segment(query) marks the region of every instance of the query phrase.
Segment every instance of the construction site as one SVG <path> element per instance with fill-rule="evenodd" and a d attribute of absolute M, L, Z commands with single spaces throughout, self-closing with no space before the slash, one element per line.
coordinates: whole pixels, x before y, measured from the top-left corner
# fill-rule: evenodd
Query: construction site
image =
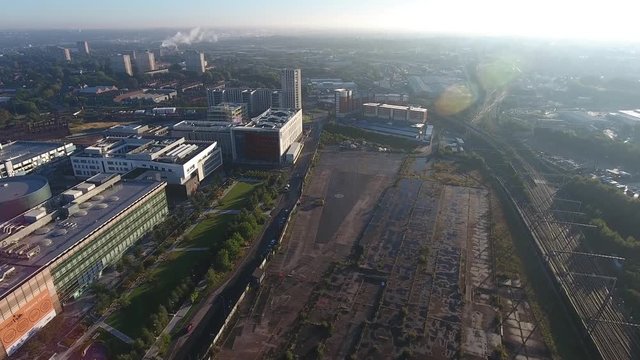
<path fill-rule="evenodd" d="M 491 235 L 491 191 L 484 186 L 478 175 L 447 169 L 443 172 L 439 162 L 426 157 L 326 149 L 318 153 L 319 159 L 279 251 L 265 269 L 267 275 L 264 280 L 241 306 L 232 326 L 216 349 L 216 359 L 298 358 L 356 358 L 360 359 L 399 358 L 455 359 L 460 357 L 481 359 L 509 354 L 518 359 L 540 359 L 551 358 L 518 277 L 496 280 Z"/>

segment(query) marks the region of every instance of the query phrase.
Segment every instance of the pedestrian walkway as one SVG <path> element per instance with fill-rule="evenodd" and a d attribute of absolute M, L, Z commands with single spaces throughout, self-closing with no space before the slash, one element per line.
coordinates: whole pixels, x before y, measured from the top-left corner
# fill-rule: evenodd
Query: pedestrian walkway
<path fill-rule="evenodd" d="M 203 247 L 186 248 L 182 247 L 184 248 L 174 248 L 170 251 L 179 252 L 186 252 L 205 251 L 209 251 L 210 249 L 211 248 Z"/>
<path fill-rule="evenodd" d="M 178 310 L 164 329 L 158 339 L 164 334 L 170 334 L 173 329 L 179 321 L 183 319 L 188 312 L 192 306 L 191 301 L 185 301 L 182 307 Z M 157 339 L 146 353 L 143 359 L 154 359 L 158 354 L 159 350 L 157 346 Z"/>
<path fill-rule="evenodd" d="M 239 214 L 241 210 L 236 210 L 232 209 L 226 210 L 214 209 L 209 210 L 205 211 L 205 214 L 215 214 L 224 215 L 226 214 L 235 215 Z"/>
<path fill-rule="evenodd" d="M 134 340 L 130 338 L 130 337 L 116 329 L 104 322 L 100 322 L 99 326 L 113 335 L 122 341 L 130 345 L 134 344 Z"/>

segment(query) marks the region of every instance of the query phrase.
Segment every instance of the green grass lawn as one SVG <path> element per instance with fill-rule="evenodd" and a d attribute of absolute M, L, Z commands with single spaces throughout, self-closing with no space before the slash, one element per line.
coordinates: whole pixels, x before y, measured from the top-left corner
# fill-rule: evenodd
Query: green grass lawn
<path fill-rule="evenodd" d="M 119 354 L 126 353 L 132 350 L 132 346 L 131 346 L 111 334 L 111 333 L 101 328 L 97 330 L 99 335 L 96 340 L 101 341 L 108 348 L 109 352 L 109 358 L 114 358 Z"/>
<path fill-rule="evenodd" d="M 204 257 L 208 256 L 208 251 L 172 252 L 166 261 L 155 269 L 151 274 L 152 279 L 134 290 L 131 295 L 131 302 L 129 306 L 112 315 L 106 322 L 133 338 L 140 336 L 142 329 L 148 324 L 150 315 L 156 312 L 158 308 L 178 285 L 180 285 L 181 280 L 190 275 L 193 267 L 197 263 Z M 191 238 L 188 242 L 184 241 L 177 247 L 210 247 L 214 242 L 222 241 L 225 230 L 235 215 L 221 215 L 209 219 L 205 219 L 194 228 L 190 233 Z"/>
<path fill-rule="evenodd" d="M 168 297 L 184 278 L 190 275 L 193 268 L 203 257 L 209 256 L 209 251 L 180 251 L 169 254 L 167 259 L 150 274 L 151 279 L 138 287 L 130 295 L 131 302 L 129 306 L 115 313 L 106 322 L 134 339 L 140 336 L 144 327 L 148 326 L 149 318 Z M 220 215 L 203 219 L 189 234 L 189 240 L 181 242 L 177 247 L 186 248 L 199 248 L 210 247 L 224 239 L 225 230 L 235 215 Z M 249 196 L 257 184 L 238 182 L 223 199 L 222 205 L 218 209 L 227 210 L 240 210 L 249 202 Z"/>
<path fill-rule="evenodd" d="M 253 184 L 245 182 L 239 182 L 233 186 L 233 187 L 222 200 L 222 204 L 217 209 L 224 210 L 239 210 L 243 208 L 250 200 L 249 196 L 257 184 Z"/>
<path fill-rule="evenodd" d="M 190 241 L 181 243 L 180 247 L 191 248 L 196 248 L 211 247 L 214 243 L 223 240 L 227 226 L 230 224 L 235 215 L 226 214 L 224 215 L 217 215 L 210 218 L 206 218 L 197 225 L 195 227 L 189 234 Z"/>

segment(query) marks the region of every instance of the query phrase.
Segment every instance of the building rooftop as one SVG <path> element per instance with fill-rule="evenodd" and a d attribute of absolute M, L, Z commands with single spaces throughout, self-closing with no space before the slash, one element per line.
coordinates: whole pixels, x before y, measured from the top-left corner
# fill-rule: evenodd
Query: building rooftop
<path fill-rule="evenodd" d="M 211 144 L 187 141 L 183 138 L 162 138 L 158 139 L 142 138 L 118 138 L 108 137 L 99 141 L 95 144 L 86 148 L 78 157 L 93 157 L 122 158 L 132 160 L 150 161 L 179 164 L 184 164 Z"/>
<path fill-rule="evenodd" d="M 12 161 L 14 163 L 19 163 L 45 153 L 50 152 L 66 144 L 63 143 L 45 142 L 25 141 L 18 141 L 0 145 L 0 162 Z"/>
<path fill-rule="evenodd" d="M 60 204 L 56 206 L 39 206 L 2 224 L 4 232 L 0 234 L 0 264 L 15 268 L 10 277 L 0 280 L 0 298 L 4 296 L 31 276 L 81 242 L 89 235 L 107 223 L 119 213 L 133 204 L 148 193 L 164 185 L 164 183 L 153 181 L 124 181 L 117 175 L 103 175 L 77 185 L 50 202 Z M 30 250 L 36 249 L 40 250 L 30 255 Z M 78 196 L 74 200 L 68 196 Z"/>
<path fill-rule="evenodd" d="M 212 131 L 218 131 L 227 130 L 237 125 L 229 122 L 215 121 L 193 120 L 185 120 L 173 125 L 172 129 L 179 130 L 188 130 L 193 131 L 197 130 Z"/>
<path fill-rule="evenodd" d="M 372 107 L 377 107 L 389 109 L 400 110 L 407 110 L 412 111 L 427 112 L 426 108 L 410 106 L 402 105 L 395 105 L 379 103 L 364 103 L 363 106 Z"/>
<path fill-rule="evenodd" d="M 290 109 L 283 109 L 275 108 L 273 109 L 269 109 L 260 115 L 254 118 L 248 123 L 240 128 L 251 128 L 274 129 L 279 129 L 283 127 L 289 120 L 297 114 L 298 110 Z"/>
<path fill-rule="evenodd" d="M 10 177 L 0 179 L 0 204 L 16 199 L 21 198 L 47 185 L 47 181 L 44 177 L 33 175 L 28 175 L 24 176 Z"/>

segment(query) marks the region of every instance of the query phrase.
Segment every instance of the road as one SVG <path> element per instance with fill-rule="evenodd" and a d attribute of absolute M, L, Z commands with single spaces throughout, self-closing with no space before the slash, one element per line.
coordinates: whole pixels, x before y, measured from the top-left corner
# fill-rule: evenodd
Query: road
<path fill-rule="evenodd" d="M 183 335 L 173 342 L 168 354 L 167 359 L 199 359 L 207 353 L 213 338 L 223 324 L 227 314 L 251 280 L 251 275 L 263 258 L 262 254 L 266 252 L 270 242 L 279 236 L 283 228 L 282 220 L 295 206 L 302 192 L 304 177 L 310 166 L 315 152 L 319 143 L 321 130 L 326 117 L 314 119 L 309 135 L 304 142 L 304 147 L 299 159 L 290 172 L 290 190 L 282 196 L 277 206 L 273 212 L 274 216 L 262 234 L 259 241 L 254 242 L 253 246 L 248 250 L 247 255 L 235 269 L 227 281 L 208 297 L 205 304 L 194 315 L 191 321 L 194 327 L 191 333 Z"/>

